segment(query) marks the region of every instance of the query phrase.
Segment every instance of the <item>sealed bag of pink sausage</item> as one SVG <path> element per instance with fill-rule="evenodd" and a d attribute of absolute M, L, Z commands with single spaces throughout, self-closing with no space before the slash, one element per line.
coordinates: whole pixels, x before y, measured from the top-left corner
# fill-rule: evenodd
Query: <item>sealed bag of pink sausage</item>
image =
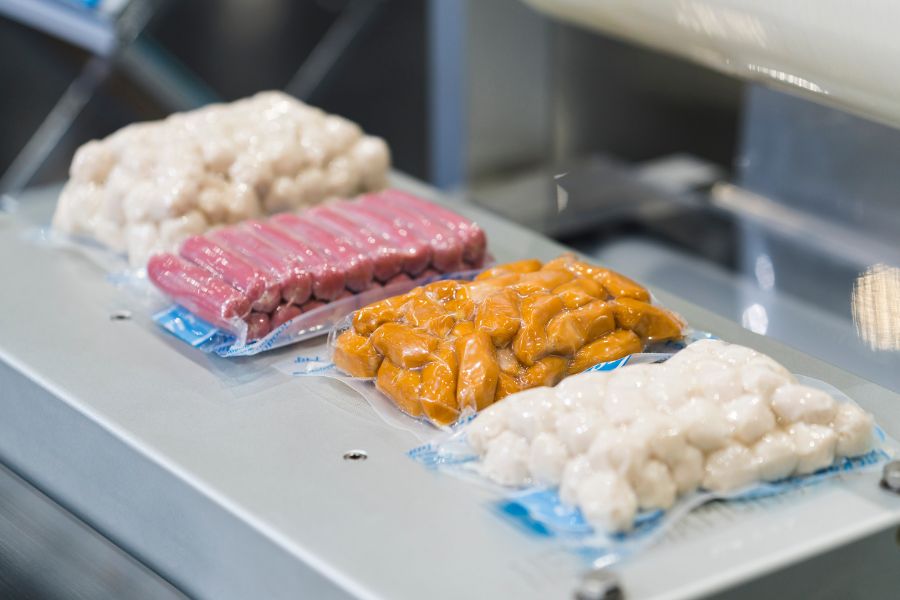
<path fill-rule="evenodd" d="M 265 220 L 250 220 L 184 240 L 177 254 L 155 254 L 147 264 L 147 278 L 176 305 L 159 312 L 154 318 L 159 325 L 195 347 L 224 356 L 250 355 L 326 333 L 347 314 L 369 303 L 435 280 L 471 278 L 486 262 L 486 236 L 476 224 L 450 210 L 398 190 L 387 190 L 353 199 L 321 205 L 301 213 L 282 213 Z"/>

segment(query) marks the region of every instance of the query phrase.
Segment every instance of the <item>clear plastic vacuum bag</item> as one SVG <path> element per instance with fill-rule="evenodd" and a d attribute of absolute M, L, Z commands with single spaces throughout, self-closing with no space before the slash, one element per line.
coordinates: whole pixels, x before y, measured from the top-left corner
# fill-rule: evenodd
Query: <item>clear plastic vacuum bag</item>
<path fill-rule="evenodd" d="M 777 362 L 750 349 L 714 340 L 699 340 L 661 364 L 641 364 L 640 355 L 570 377 L 555 388 L 534 388 L 510 396 L 449 433 L 411 451 L 410 456 L 424 465 L 490 485 L 500 492 L 495 509 L 533 534 L 554 539 L 590 558 L 613 561 L 630 555 L 658 539 L 669 526 L 691 510 L 711 500 L 743 500 L 778 494 L 843 474 L 874 468 L 890 459 L 897 446 L 875 424 L 871 416 L 840 391 L 820 381 L 790 374 Z"/>
<path fill-rule="evenodd" d="M 679 346 L 687 327 L 678 316 L 654 303 L 646 289 L 617 273 L 577 260 L 570 254 L 545 263 L 535 260 L 524 260 L 487 269 L 471 281 L 438 281 L 360 308 L 330 337 L 331 357 L 338 371 L 351 378 L 374 379 L 376 388 L 408 415 L 443 427 L 457 422 L 513 393 L 538 386 L 551 386 L 594 365 L 667 345 Z"/>

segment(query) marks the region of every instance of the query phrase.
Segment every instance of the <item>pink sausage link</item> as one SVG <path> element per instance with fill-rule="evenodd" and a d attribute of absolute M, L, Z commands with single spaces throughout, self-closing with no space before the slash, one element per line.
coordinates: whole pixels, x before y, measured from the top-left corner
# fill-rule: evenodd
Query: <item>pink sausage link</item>
<path fill-rule="evenodd" d="M 251 303 L 244 294 L 221 279 L 180 257 L 172 254 L 159 254 L 151 257 L 147 266 L 147 275 L 154 285 L 177 303 L 185 307 L 199 317 L 213 324 L 230 330 L 234 330 L 233 319 L 242 319 L 249 314 Z"/>

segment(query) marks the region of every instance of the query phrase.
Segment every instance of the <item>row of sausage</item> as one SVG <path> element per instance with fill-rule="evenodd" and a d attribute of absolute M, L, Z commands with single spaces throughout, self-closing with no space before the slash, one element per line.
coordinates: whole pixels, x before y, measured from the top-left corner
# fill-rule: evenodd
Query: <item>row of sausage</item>
<path fill-rule="evenodd" d="M 233 333 L 246 326 L 248 340 L 259 339 L 281 324 L 326 303 L 376 287 L 481 267 L 486 257 L 486 239 L 483 231 L 471 221 L 447 209 L 404 192 L 387 190 L 355 199 L 322 205 L 301 213 L 282 213 L 265 220 L 251 220 L 184 240 L 177 254 L 165 253 L 152 256 L 147 265 L 148 278 L 171 299 L 192 311 L 196 316 Z"/>

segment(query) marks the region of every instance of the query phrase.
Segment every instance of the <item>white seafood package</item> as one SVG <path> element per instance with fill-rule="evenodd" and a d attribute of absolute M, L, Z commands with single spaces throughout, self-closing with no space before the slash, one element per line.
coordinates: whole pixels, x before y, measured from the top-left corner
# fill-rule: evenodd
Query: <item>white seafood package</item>
<path fill-rule="evenodd" d="M 278 212 L 300 209 L 334 197 L 347 197 L 363 192 L 385 188 L 391 155 L 383 139 L 366 135 L 356 123 L 305 104 L 281 92 L 269 91 L 227 104 L 214 104 L 184 113 L 176 113 L 163 120 L 129 125 L 101 140 L 93 140 L 78 148 L 70 167 L 70 177 L 61 194 L 52 225 L 58 233 L 89 238 L 117 252 L 126 253 L 132 266 L 141 267 L 153 253 L 175 250 L 187 237 L 204 233 L 213 227 Z"/>
<path fill-rule="evenodd" d="M 715 340 L 698 340 L 661 364 L 605 365 L 566 379 L 554 388 L 537 388 L 514 394 L 488 408 L 449 438 L 414 449 L 409 455 L 424 464 L 475 477 L 517 490 L 499 504 L 500 511 L 536 533 L 560 537 L 584 550 L 620 558 L 658 538 L 673 520 L 711 499 L 744 499 L 776 494 L 846 472 L 870 468 L 889 460 L 894 448 L 868 414 L 839 391 L 819 381 L 793 375 L 773 359 L 748 348 Z"/>

